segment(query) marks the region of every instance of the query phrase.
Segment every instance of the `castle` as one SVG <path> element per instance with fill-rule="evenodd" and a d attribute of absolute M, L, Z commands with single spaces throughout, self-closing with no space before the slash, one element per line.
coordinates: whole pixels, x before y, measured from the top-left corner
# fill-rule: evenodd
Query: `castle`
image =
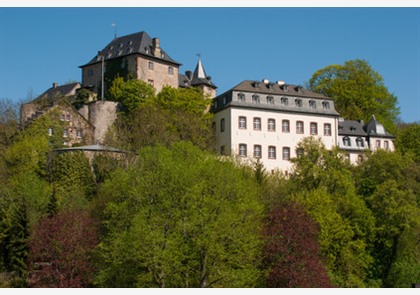
<path fill-rule="evenodd" d="M 394 150 L 393 140 L 394 136 L 386 132 L 382 124 L 374 117 L 366 124 L 360 121 L 343 120 L 335 109 L 332 99 L 305 89 L 298 85 L 290 85 L 282 81 L 271 82 L 267 80 L 257 81 L 244 81 L 222 94 L 216 97 L 216 86 L 205 71 L 200 58 L 194 72 L 186 71 L 184 75 L 180 73 L 180 63 L 174 60 L 170 56 L 161 46 L 159 38 L 151 38 L 145 31 L 114 39 L 88 62 L 80 67 L 82 71 L 82 82 L 59 86 L 56 84 L 33 101 L 21 106 L 21 125 L 25 126 L 34 120 L 53 109 L 58 109 L 61 113 L 61 120 L 67 123 L 63 136 L 63 143 L 68 146 L 98 143 L 102 143 L 106 132 L 116 119 L 118 103 L 101 99 L 107 90 L 112 79 L 117 74 L 121 76 L 130 75 L 151 85 L 159 92 L 165 85 L 177 88 L 200 87 L 206 96 L 214 100 L 211 110 L 214 114 L 213 126 L 216 134 L 216 141 L 220 154 L 229 155 L 233 154 L 246 159 L 252 158 L 261 160 L 267 170 L 279 169 L 286 171 L 291 168 L 290 159 L 299 155 L 300 151 L 296 149 L 298 142 L 306 136 L 313 136 L 319 138 L 327 148 L 338 146 L 345 151 L 348 158 L 353 164 L 360 160 L 364 151 L 368 149 L 373 150 L 380 148 Z M 77 110 L 71 103 L 77 93 L 84 89 L 92 90 L 96 97 L 90 97 L 87 102 Z M 47 130 L 51 135 L 55 130 Z"/>

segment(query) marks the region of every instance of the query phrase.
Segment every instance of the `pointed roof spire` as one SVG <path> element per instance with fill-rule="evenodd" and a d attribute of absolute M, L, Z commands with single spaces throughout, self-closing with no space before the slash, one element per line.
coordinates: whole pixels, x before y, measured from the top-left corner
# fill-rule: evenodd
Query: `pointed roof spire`
<path fill-rule="evenodd" d="M 214 88 L 216 88 L 218 87 L 214 85 L 211 80 L 211 77 L 206 75 L 206 73 L 202 64 L 200 54 L 197 54 L 198 58 L 199 56 L 198 62 L 192 77 L 191 81 L 191 85 L 194 86 L 200 85 L 204 84 Z"/>

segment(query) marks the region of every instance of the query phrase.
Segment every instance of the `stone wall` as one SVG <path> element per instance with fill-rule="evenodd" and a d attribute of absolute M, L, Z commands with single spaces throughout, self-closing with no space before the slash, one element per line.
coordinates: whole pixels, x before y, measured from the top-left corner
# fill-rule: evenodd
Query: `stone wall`
<path fill-rule="evenodd" d="M 110 101 L 97 101 L 89 104 L 89 121 L 95 128 L 94 135 L 95 143 L 99 143 L 103 144 L 107 130 L 113 124 L 117 117 L 118 103 Z"/>

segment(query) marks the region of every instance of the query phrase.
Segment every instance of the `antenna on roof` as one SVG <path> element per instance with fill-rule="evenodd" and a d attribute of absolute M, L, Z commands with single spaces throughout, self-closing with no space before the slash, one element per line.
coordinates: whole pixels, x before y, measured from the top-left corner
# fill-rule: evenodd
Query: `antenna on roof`
<path fill-rule="evenodd" d="M 111 25 L 114 29 L 114 37 L 116 40 L 117 36 L 117 32 L 116 25 L 117 24 L 113 23 Z"/>

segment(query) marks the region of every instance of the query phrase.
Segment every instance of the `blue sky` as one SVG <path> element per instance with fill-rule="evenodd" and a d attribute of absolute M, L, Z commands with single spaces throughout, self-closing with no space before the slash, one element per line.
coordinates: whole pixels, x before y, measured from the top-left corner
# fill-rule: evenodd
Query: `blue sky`
<path fill-rule="evenodd" d="M 181 71 L 194 70 L 197 62 L 196 54 L 200 53 L 206 71 L 218 87 L 218 95 L 238 84 L 243 80 L 256 79 L 283 80 L 291 84 L 305 85 L 315 71 L 332 64 L 342 64 L 346 61 L 356 59 L 368 60 L 373 69 L 381 74 L 388 89 L 398 97 L 402 120 L 406 122 L 420 121 L 420 8 L 213 8 L 4 8 L 0 9 L 0 97 L 17 100 L 41 94 L 55 82 L 62 84 L 72 80 L 81 81 L 81 71 L 78 67 L 86 63 L 114 38 L 114 28 L 110 25 L 115 22 L 118 37 L 145 30 L 151 37 L 159 37 L 162 48 L 175 60 L 183 64 Z"/>

